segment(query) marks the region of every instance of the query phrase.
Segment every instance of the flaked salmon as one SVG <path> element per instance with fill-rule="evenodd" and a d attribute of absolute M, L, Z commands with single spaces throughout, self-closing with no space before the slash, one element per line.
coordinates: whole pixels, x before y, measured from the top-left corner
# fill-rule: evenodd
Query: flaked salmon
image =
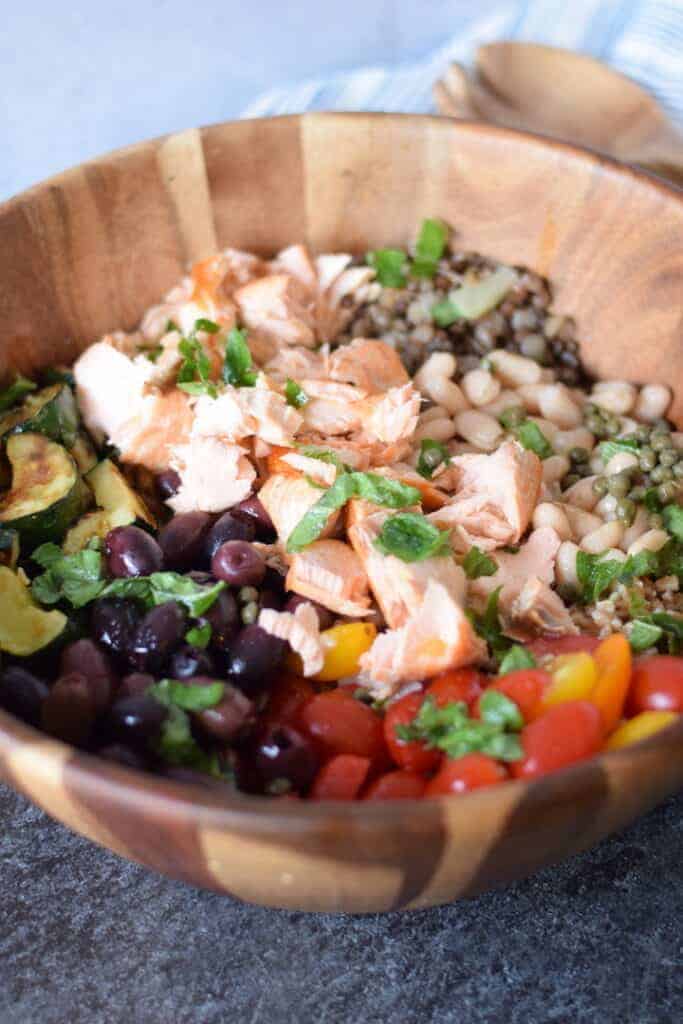
<path fill-rule="evenodd" d="M 259 492 L 259 498 L 272 520 L 280 542 L 285 546 L 294 528 L 308 511 L 319 499 L 322 493 L 319 487 L 314 486 L 302 476 L 285 474 L 275 474 L 267 479 Z M 328 536 L 334 531 L 340 514 L 333 512 L 322 535 Z"/>
<path fill-rule="evenodd" d="M 278 611 L 271 609 L 261 609 L 257 624 L 269 634 L 287 642 L 292 650 L 301 658 L 304 676 L 311 676 L 316 674 L 322 669 L 324 661 L 324 652 L 320 636 L 318 615 L 311 604 L 302 603 L 295 609 L 294 613 Z"/>
<path fill-rule="evenodd" d="M 167 501 L 176 514 L 195 511 L 219 512 L 231 507 L 249 495 L 256 477 L 256 473 L 243 448 L 211 437 L 193 439 L 187 444 L 177 446 L 172 450 L 170 465 L 178 472 L 181 482 L 176 494 Z"/>
<path fill-rule="evenodd" d="M 554 581 L 556 556 L 562 540 L 553 528 L 543 526 L 533 531 L 526 542 L 522 544 L 516 553 L 496 551 L 492 556 L 498 567 L 495 574 L 481 577 L 469 583 L 469 593 L 474 597 L 487 598 L 495 589 L 502 588 L 499 600 L 501 609 L 508 608 L 521 592 L 526 582 L 531 579 L 536 579 L 549 586 Z"/>
<path fill-rule="evenodd" d="M 281 273 L 259 278 L 238 289 L 234 295 L 241 319 L 249 330 L 250 346 L 254 357 L 261 365 L 273 357 L 281 345 L 289 345 L 313 348 L 316 343 L 314 312 L 314 302 L 308 290 L 293 276 Z"/>
<path fill-rule="evenodd" d="M 310 599 L 341 615 L 352 617 L 364 616 L 371 610 L 367 576 L 360 560 L 352 548 L 340 540 L 327 539 L 316 541 L 302 551 L 291 556 L 289 571 L 286 578 L 286 589 Z"/>
<path fill-rule="evenodd" d="M 240 440 L 252 435 L 269 444 L 287 446 L 293 444 L 294 436 L 303 424 L 303 418 L 297 410 L 288 404 L 283 396 L 272 390 L 259 379 L 256 387 L 235 388 L 228 385 L 215 399 L 205 394 L 199 397 L 195 405 L 195 417 L 191 435 L 200 437 L 209 436 L 225 437 L 230 440 Z"/>
<path fill-rule="evenodd" d="M 519 641 L 526 642 L 539 634 L 558 635 L 577 635 L 579 631 L 559 594 L 551 589 L 548 583 L 536 577 L 527 579 L 516 597 L 507 608 L 503 610 L 503 617 L 506 634 Z"/>
<path fill-rule="evenodd" d="M 347 345 L 343 345 L 332 352 L 329 358 L 329 377 L 334 380 L 357 386 L 370 394 L 383 394 L 393 388 L 398 388 L 410 382 L 409 376 L 402 363 L 398 353 L 385 342 L 377 339 L 356 338 Z"/>

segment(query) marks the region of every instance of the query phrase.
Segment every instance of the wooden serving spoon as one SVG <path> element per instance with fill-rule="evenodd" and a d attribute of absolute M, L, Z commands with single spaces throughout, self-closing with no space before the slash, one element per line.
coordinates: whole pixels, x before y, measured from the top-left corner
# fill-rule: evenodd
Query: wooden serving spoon
<path fill-rule="evenodd" d="M 532 131 L 599 150 L 624 162 L 637 165 L 683 186 L 683 137 L 671 123 L 654 98 L 632 80 L 591 57 L 552 47 L 528 43 L 502 42 L 482 46 L 477 50 L 475 70 L 471 73 L 453 63 L 433 88 L 439 112 L 450 116 L 486 121 Z"/>

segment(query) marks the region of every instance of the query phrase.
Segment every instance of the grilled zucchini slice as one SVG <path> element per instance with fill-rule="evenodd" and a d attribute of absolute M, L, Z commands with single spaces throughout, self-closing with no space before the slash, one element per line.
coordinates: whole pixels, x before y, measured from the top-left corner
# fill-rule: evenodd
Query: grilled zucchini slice
<path fill-rule="evenodd" d="M 6 440 L 9 435 L 26 432 L 42 434 L 54 441 L 63 443 L 69 449 L 75 443 L 78 431 L 79 417 L 73 392 L 67 384 L 60 382 L 28 395 L 19 407 L 9 411 L 0 418 L 0 438 Z"/>
<path fill-rule="evenodd" d="M 34 604 L 29 590 L 22 578 L 5 566 L 0 566 L 0 649 L 12 655 L 25 657 L 34 654 L 51 643 L 67 629 L 67 617 L 58 610 L 45 611 Z"/>
<path fill-rule="evenodd" d="M 12 488 L 0 501 L 0 524 L 18 532 L 23 549 L 29 552 L 45 541 L 60 542 L 70 525 L 90 503 L 92 496 L 80 477 L 75 462 L 65 449 L 41 434 L 19 433 L 8 437 L 7 454 L 12 467 Z"/>
<path fill-rule="evenodd" d="M 13 530 L 0 527 L 0 565 L 7 566 L 13 570 L 16 566 L 20 551 L 19 536 L 17 532 Z"/>
<path fill-rule="evenodd" d="M 83 432 L 79 432 L 72 446 L 67 446 L 70 454 L 73 458 L 81 474 L 85 475 L 89 472 L 96 466 L 98 459 L 95 449 L 88 436 Z"/>
<path fill-rule="evenodd" d="M 81 550 L 94 538 L 104 539 L 107 533 L 113 528 L 134 523 L 144 528 L 156 528 L 156 521 L 146 504 L 114 463 L 108 459 L 101 462 L 87 474 L 86 479 L 94 494 L 96 503 L 101 509 L 86 514 L 68 531 L 63 544 L 63 549 L 66 554 L 72 554 Z"/>

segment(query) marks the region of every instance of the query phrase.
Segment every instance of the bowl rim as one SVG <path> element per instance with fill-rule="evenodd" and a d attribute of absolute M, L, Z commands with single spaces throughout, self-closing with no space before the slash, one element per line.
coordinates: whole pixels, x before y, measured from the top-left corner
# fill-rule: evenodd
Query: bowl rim
<path fill-rule="evenodd" d="M 498 801 L 499 785 L 478 789 L 459 795 L 392 801 L 337 801 L 277 800 L 231 791 L 226 785 L 225 792 L 132 769 L 77 749 L 54 738 L 0 709 L 0 754 L 11 760 L 12 751 L 27 749 L 47 764 L 66 765 L 69 790 L 121 806 L 135 801 L 137 812 L 147 809 L 152 813 L 181 815 L 187 825 L 235 830 L 245 828 L 257 835 L 281 826 L 290 834 L 299 828 L 303 835 L 313 832 L 320 823 L 351 823 L 369 832 L 409 823 L 412 829 L 442 826 L 444 804 L 457 800 L 471 809 Z M 217 122 L 149 138 L 105 152 L 32 185 L 0 203 L 0 215 L 39 192 L 66 183 L 81 170 L 191 131 L 201 132 L 252 122 L 354 121 L 359 124 L 380 120 L 438 125 L 440 131 L 501 137 L 518 146 L 559 151 L 575 161 L 608 171 L 612 176 L 630 178 L 640 188 L 657 191 L 683 207 L 683 190 L 659 177 L 586 147 L 534 133 L 486 123 L 434 114 L 408 114 L 383 112 L 324 111 Z M 600 754 L 535 780 L 510 779 L 503 783 L 507 791 L 538 805 L 550 804 L 570 787 L 578 795 L 604 767 L 633 759 L 658 747 L 663 737 L 683 743 L 683 714 L 680 720 L 637 744 Z M 10 773 L 9 786 L 21 790 L 21 775 Z"/>

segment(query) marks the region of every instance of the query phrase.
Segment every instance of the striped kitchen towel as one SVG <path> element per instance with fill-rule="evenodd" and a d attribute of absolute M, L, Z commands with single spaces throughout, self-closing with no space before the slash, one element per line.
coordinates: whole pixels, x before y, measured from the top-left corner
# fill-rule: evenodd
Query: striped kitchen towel
<path fill-rule="evenodd" d="M 422 113 L 433 112 L 432 85 L 451 61 L 470 62 L 478 45 L 503 38 L 543 43 L 583 52 L 605 61 L 651 90 L 673 118 L 683 125 L 683 0 L 519 0 L 496 5 L 480 18 L 471 18 L 437 48 L 415 63 L 390 67 L 366 67 L 276 88 L 258 97 L 242 114 L 251 117 L 315 110 L 374 110 Z"/>

